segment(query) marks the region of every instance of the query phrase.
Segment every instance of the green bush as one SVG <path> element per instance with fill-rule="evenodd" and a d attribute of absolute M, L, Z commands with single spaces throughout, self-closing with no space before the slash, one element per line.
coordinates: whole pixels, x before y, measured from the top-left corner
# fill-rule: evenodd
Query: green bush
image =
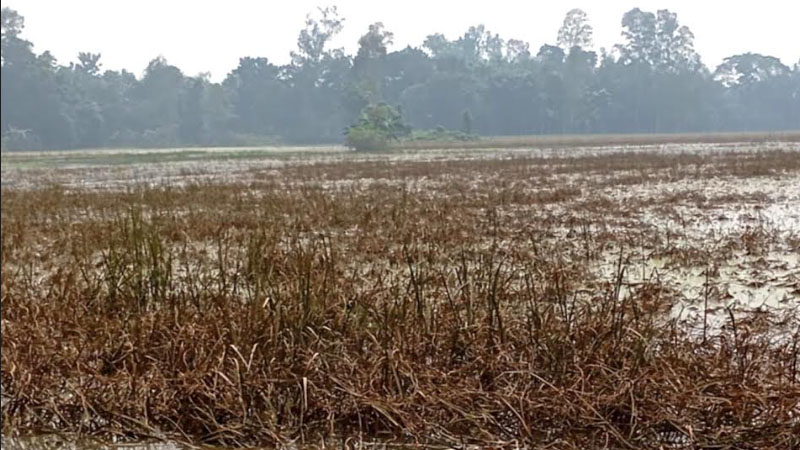
<path fill-rule="evenodd" d="M 349 128 L 346 137 L 346 145 L 358 151 L 370 151 L 385 150 L 388 146 L 390 138 L 384 132 L 368 126 L 358 125 Z"/>
<path fill-rule="evenodd" d="M 400 110 L 383 103 L 366 106 L 362 111 L 361 115 L 356 123 L 346 130 L 346 145 L 359 151 L 370 151 L 386 149 L 391 141 L 395 141 L 410 134 L 410 127 L 404 123 Z"/>

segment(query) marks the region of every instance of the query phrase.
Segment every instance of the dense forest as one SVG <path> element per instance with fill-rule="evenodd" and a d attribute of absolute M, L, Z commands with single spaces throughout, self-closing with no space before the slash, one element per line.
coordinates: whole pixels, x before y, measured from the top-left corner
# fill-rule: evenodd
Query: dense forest
<path fill-rule="evenodd" d="M 2 8 L 2 140 L 4 149 L 191 146 L 324 143 L 342 143 L 345 130 L 374 105 L 389 105 L 415 130 L 449 130 L 482 135 L 510 135 L 584 133 L 652 133 L 797 129 L 800 125 L 800 60 L 791 67 L 774 57 L 751 53 L 730 56 L 713 70 L 705 66 L 693 46 L 693 33 L 669 10 L 650 12 L 634 8 L 622 16 L 621 43 L 609 50 L 593 51 L 592 28 L 585 13 L 577 9 L 568 12 L 554 43 L 532 50 L 527 42 L 502 37 L 478 24 L 453 41 L 440 34 L 429 35 L 420 46 L 389 51 L 394 35 L 379 22 L 365 30 L 355 56 L 329 45 L 345 24 L 334 6 L 309 14 L 288 64 L 279 66 L 262 57 L 243 57 L 222 83 L 212 83 L 206 75 L 188 76 L 161 57 L 153 59 L 140 77 L 128 71 L 103 70 L 101 54 L 78 53 L 76 62 L 62 65 L 47 51 L 38 54 L 23 36 L 24 18 L 13 9 Z"/>

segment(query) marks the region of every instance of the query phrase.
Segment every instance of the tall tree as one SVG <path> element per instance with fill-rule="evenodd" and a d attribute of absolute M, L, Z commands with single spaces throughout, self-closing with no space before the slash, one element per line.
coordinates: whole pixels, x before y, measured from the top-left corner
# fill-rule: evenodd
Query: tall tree
<path fill-rule="evenodd" d="M 653 65 L 658 59 L 657 52 L 655 45 L 656 33 L 655 15 L 650 12 L 645 12 L 638 8 L 634 8 L 623 15 L 622 24 L 623 29 L 622 34 L 626 42 L 616 46 L 620 53 L 620 61 L 625 64 L 630 64 L 637 63 L 649 65 Z"/>
<path fill-rule="evenodd" d="M 560 47 L 567 52 L 575 47 L 583 49 L 588 49 L 592 47 L 593 43 L 593 28 L 589 23 L 587 14 L 581 9 L 573 9 L 567 12 L 562 25 L 559 30 L 557 42 Z"/>
<path fill-rule="evenodd" d="M 376 103 L 382 100 L 381 89 L 386 70 L 385 64 L 389 45 L 393 43 L 393 33 L 386 30 L 380 21 L 370 25 L 367 33 L 359 39 L 359 48 L 353 62 L 353 69 L 355 77 L 356 88 L 368 103 Z"/>
<path fill-rule="evenodd" d="M 530 47 L 528 43 L 517 39 L 511 39 L 506 42 L 506 61 L 513 63 L 523 63 L 531 59 Z"/>
<path fill-rule="evenodd" d="M 750 86 L 772 78 L 785 76 L 789 74 L 791 69 L 785 65 L 777 58 L 756 53 L 746 53 L 727 57 L 716 69 L 714 75 L 715 78 L 727 86 Z"/>
<path fill-rule="evenodd" d="M 86 73 L 90 75 L 99 75 L 102 64 L 99 63 L 101 56 L 99 53 L 95 54 L 87 52 L 80 52 L 78 56 L 79 61 L 77 65 L 79 69 Z"/>
<path fill-rule="evenodd" d="M 655 13 L 642 11 L 637 7 L 624 14 L 622 22 L 625 43 L 617 46 L 621 56 L 621 61 L 626 64 L 638 63 L 647 65 L 660 71 L 696 71 L 703 68 L 699 56 L 694 48 L 694 35 L 688 27 L 680 25 L 677 19 L 677 15 L 667 10 L 660 10 Z"/>
<path fill-rule="evenodd" d="M 286 88 L 283 81 L 281 68 L 269 62 L 267 58 L 240 57 L 238 67 L 228 74 L 223 84 L 229 94 L 236 120 L 237 131 L 248 134 L 257 135 L 276 135 L 281 124 L 281 117 L 285 102 Z"/>
<path fill-rule="evenodd" d="M 680 25 L 677 19 L 677 15 L 667 10 L 658 10 L 656 18 L 656 28 L 655 45 L 657 58 L 655 62 L 661 70 L 677 72 L 692 72 L 703 69 L 699 55 L 694 48 L 694 35 L 688 27 Z"/>
<path fill-rule="evenodd" d="M 63 101 L 57 73 L 59 68 L 54 57 L 47 51 L 38 56 L 33 53 L 31 43 L 21 37 L 24 26 L 24 18 L 15 11 L 4 7 L 0 13 L 0 43 L 2 66 L 0 96 L 1 113 L 0 126 L 4 135 L 11 133 L 20 147 L 33 148 L 42 146 L 53 148 L 69 148 L 75 143 L 75 137 L 73 124 Z"/>
<path fill-rule="evenodd" d="M 778 58 L 754 53 L 746 53 L 726 58 L 716 69 L 714 76 L 719 82 L 728 87 L 727 96 L 730 105 L 728 121 L 735 124 L 740 128 L 751 127 L 762 129 L 793 129 L 797 127 L 800 110 L 798 95 L 798 80 L 790 68 L 782 63 Z"/>
<path fill-rule="evenodd" d="M 431 78 L 435 70 L 434 63 L 425 52 L 417 48 L 413 48 L 409 46 L 402 50 L 389 53 L 386 57 L 385 66 L 385 73 L 383 93 L 385 100 L 391 104 L 398 104 L 402 92 L 412 86 L 423 83 Z"/>
<path fill-rule="evenodd" d="M 339 17 L 337 8 L 334 5 L 329 7 L 318 8 L 318 16 L 307 15 L 305 23 L 305 27 L 300 33 L 297 40 L 298 51 L 291 53 L 293 65 L 300 66 L 319 63 L 329 50 L 326 51 L 326 47 L 332 38 L 342 30 L 344 20 Z"/>
<path fill-rule="evenodd" d="M 162 57 L 157 57 L 148 64 L 143 78 L 137 85 L 133 95 L 136 102 L 136 113 L 137 123 L 135 128 L 142 133 L 142 144 L 150 146 L 176 145 L 180 142 L 178 132 L 179 123 L 181 118 L 180 109 L 180 100 L 184 85 L 184 74 L 176 67 L 171 65 Z"/>
<path fill-rule="evenodd" d="M 298 36 L 298 50 L 292 53 L 292 63 L 287 69 L 286 79 L 289 89 L 285 104 L 284 116 L 289 126 L 283 129 L 285 134 L 291 140 L 306 142 L 316 142 L 341 138 L 343 128 L 348 124 L 346 114 L 342 114 L 343 100 L 347 85 L 346 80 L 352 64 L 351 58 L 345 55 L 342 49 L 329 49 L 328 45 L 331 39 L 342 30 L 344 20 L 339 17 L 336 7 L 319 8 L 316 15 L 309 14 L 306 19 L 305 27 Z"/>
<path fill-rule="evenodd" d="M 181 142 L 192 144 L 201 144 L 205 139 L 204 133 L 203 100 L 206 81 L 203 77 L 199 76 L 198 77 L 186 79 L 178 99 L 178 134 Z"/>

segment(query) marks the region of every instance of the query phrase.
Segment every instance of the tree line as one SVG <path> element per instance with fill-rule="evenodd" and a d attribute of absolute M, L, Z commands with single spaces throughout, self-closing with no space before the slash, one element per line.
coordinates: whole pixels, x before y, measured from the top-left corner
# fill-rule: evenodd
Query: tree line
<path fill-rule="evenodd" d="M 578 8 L 568 12 L 553 44 L 545 44 L 534 52 L 526 41 L 504 38 L 477 24 L 454 40 L 437 33 L 428 36 L 420 46 L 389 51 L 394 35 L 379 22 L 370 25 L 360 39 L 354 56 L 330 45 L 345 23 L 333 6 L 309 13 L 288 64 L 278 65 L 263 57 L 243 57 L 221 83 L 211 82 L 207 75 L 188 76 L 160 56 L 151 61 L 140 77 L 128 71 L 103 70 L 101 55 L 81 51 L 75 61 L 63 66 L 47 51 L 35 54 L 32 43 L 23 38 L 24 18 L 13 9 L 2 8 L 2 124 L 3 149 L 41 149 L 139 146 L 143 147 L 331 143 L 342 142 L 347 128 L 388 104 L 392 121 L 401 115 L 403 124 L 417 130 L 451 130 L 469 134 L 506 135 L 581 133 L 648 133 L 788 130 L 800 126 L 800 60 L 790 67 L 775 57 L 753 53 L 730 56 L 712 71 L 694 50 L 694 34 L 669 10 L 650 12 L 634 8 L 622 16 L 622 42 L 609 50 L 593 51 L 592 28 L 586 14 Z"/>

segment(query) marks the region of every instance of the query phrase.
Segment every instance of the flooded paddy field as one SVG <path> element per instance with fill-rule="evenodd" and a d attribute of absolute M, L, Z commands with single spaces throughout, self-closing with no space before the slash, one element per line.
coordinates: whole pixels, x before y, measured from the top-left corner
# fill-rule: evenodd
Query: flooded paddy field
<path fill-rule="evenodd" d="M 800 143 L 778 142 L 550 148 L 401 150 L 375 154 L 352 153 L 341 148 L 25 153 L 2 155 L 2 415 L 4 448 L 55 448 L 11 436 L 50 433 L 107 443 L 168 442 L 152 448 L 182 448 L 186 445 L 249 446 L 395 445 L 452 447 L 597 448 L 798 448 L 800 437 Z"/>

